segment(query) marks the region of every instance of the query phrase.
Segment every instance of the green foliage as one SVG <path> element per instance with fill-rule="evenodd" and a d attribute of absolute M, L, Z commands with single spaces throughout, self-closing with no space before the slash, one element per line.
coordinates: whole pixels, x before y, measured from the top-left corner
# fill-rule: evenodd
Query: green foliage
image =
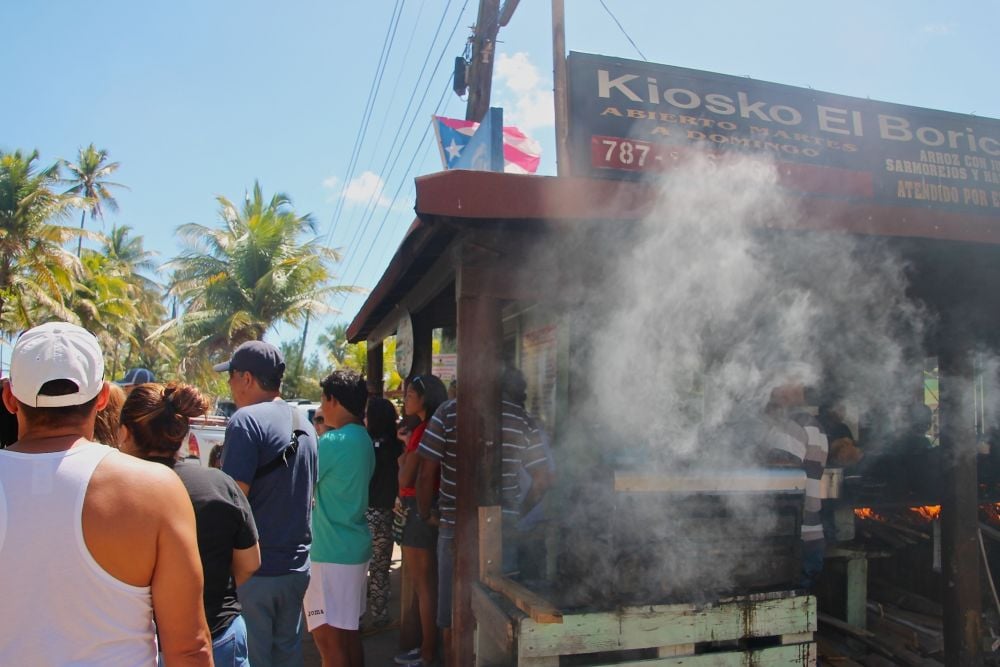
<path fill-rule="evenodd" d="M 354 370 L 360 373 L 367 373 L 367 342 L 349 343 L 346 336 L 347 324 L 337 323 L 329 327 L 325 333 L 320 335 L 318 341 L 320 348 L 326 352 L 329 360 L 334 368 L 344 368 Z M 399 388 L 403 381 L 396 368 L 395 355 L 396 344 L 395 337 L 390 337 L 383 342 L 383 380 L 385 389 L 391 391 Z"/>
<path fill-rule="evenodd" d="M 300 362 L 300 342 L 295 340 L 282 342 L 280 348 L 285 359 L 286 371 L 283 381 L 282 388 L 283 396 L 291 398 L 304 398 L 319 402 L 322 393 L 319 383 L 330 371 L 329 365 L 321 361 L 319 355 L 315 353 L 307 357 L 304 363 Z"/>
<path fill-rule="evenodd" d="M 73 199 L 54 190 L 59 181 L 58 164 L 43 168 L 37 167 L 38 151 L 27 153 L 17 150 L 7 153 L 0 151 L 0 329 L 10 334 L 51 318 L 75 319 L 73 314 L 66 309 L 63 296 L 71 291 L 74 278 L 80 274 L 80 262 L 63 247 L 71 239 L 77 236 L 76 231 L 54 222 L 64 218 Z"/>
<path fill-rule="evenodd" d="M 183 312 L 159 331 L 179 327 L 184 346 L 181 352 L 186 361 L 195 364 L 198 358 L 220 358 L 242 342 L 263 338 L 264 333 L 279 323 L 302 324 L 308 312 L 325 313 L 331 310 L 326 304 L 336 295 L 352 288 L 330 285 L 333 275 L 329 266 L 340 258 L 336 250 L 321 246 L 312 216 L 296 214 L 289 196 L 280 193 L 265 201 L 259 182 L 240 209 L 224 197 L 219 197 L 221 226 L 213 228 L 198 224 L 186 224 L 177 229 L 185 251 L 166 265 L 174 271 L 169 291 L 179 299 Z"/>
<path fill-rule="evenodd" d="M 92 143 L 86 147 L 79 149 L 77 162 L 73 163 L 62 159 L 61 163 L 69 173 L 69 177 L 60 181 L 70 186 L 65 194 L 72 197 L 77 207 L 81 209 L 80 227 L 83 231 L 87 212 L 89 211 L 92 220 L 103 217 L 104 206 L 113 211 L 118 211 L 118 204 L 111 192 L 111 188 L 122 188 L 126 186 L 106 180 L 121 166 L 116 162 L 107 162 L 108 154 L 107 150 L 97 149 Z M 82 235 L 77 245 L 77 256 L 81 257 L 82 247 Z"/>

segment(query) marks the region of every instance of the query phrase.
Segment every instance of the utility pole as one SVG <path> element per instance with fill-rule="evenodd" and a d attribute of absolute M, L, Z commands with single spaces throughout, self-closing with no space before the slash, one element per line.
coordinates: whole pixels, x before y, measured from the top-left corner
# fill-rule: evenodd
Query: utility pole
<path fill-rule="evenodd" d="M 565 34 L 565 13 L 564 0 L 552 0 L 553 60 L 554 88 L 554 103 L 556 144 L 557 176 L 570 176 L 570 169 L 568 143 L 568 97 Z"/>
<path fill-rule="evenodd" d="M 477 20 L 472 41 L 472 57 L 467 78 L 469 88 L 467 104 L 466 119 L 481 123 L 490 105 L 496 38 L 500 25 L 500 0 L 480 0 Z M 508 20 L 513 9 L 508 10 L 507 5 L 511 4 L 509 0 L 504 7 L 504 17 Z"/>

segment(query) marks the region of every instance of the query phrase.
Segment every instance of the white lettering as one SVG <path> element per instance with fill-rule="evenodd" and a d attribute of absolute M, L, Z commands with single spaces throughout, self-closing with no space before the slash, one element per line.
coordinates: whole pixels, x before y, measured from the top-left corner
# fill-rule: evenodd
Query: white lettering
<path fill-rule="evenodd" d="M 598 71 L 598 95 L 602 98 L 610 98 L 612 89 L 616 90 L 627 97 L 630 101 L 639 102 L 643 100 L 625 84 L 640 77 L 628 74 L 617 77 L 613 80 L 609 78 L 609 71 L 600 69 Z"/>

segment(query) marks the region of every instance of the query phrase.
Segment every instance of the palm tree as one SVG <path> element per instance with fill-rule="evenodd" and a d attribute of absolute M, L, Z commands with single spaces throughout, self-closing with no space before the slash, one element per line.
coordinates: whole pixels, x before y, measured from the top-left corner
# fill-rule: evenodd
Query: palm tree
<path fill-rule="evenodd" d="M 27 154 L 15 149 L 13 153 L 0 151 L 0 328 L 9 333 L 31 326 L 40 319 L 55 317 L 72 320 L 72 314 L 65 308 L 62 295 L 72 290 L 72 282 L 79 270 L 79 261 L 64 249 L 64 244 L 78 234 L 75 230 L 52 222 L 65 216 L 71 199 L 54 191 L 59 182 L 58 163 L 44 169 L 37 166 L 38 150 Z"/>
<path fill-rule="evenodd" d="M 153 338 L 151 334 L 167 320 L 167 311 L 164 303 L 165 287 L 143 274 L 156 271 L 155 253 L 145 249 L 142 235 L 132 236 L 132 227 L 113 225 L 99 252 L 107 261 L 107 269 L 126 283 L 128 295 L 134 308 L 136 317 L 127 324 L 127 332 L 115 340 L 109 367 L 114 377 L 121 367 L 140 366 L 148 368 L 165 367 L 176 357 L 168 337 Z"/>
<path fill-rule="evenodd" d="M 329 284 L 334 277 L 329 266 L 340 259 L 338 251 L 319 245 L 314 219 L 309 215 L 297 215 L 287 195 L 279 193 L 265 201 L 259 182 L 255 182 L 252 193 L 240 209 L 225 197 L 219 197 L 221 226 L 213 228 L 193 223 L 178 227 L 178 234 L 185 251 L 165 266 L 174 271 L 169 291 L 178 297 L 183 307 L 181 316 L 161 327 L 161 332 L 179 324 L 189 353 L 221 355 L 242 342 L 262 338 L 265 332 L 280 322 L 301 324 L 308 313 L 335 312 L 327 305 L 335 295 L 354 289 Z"/>
<path fill-rule="evenodd" d="M 112 211 L 118 211 L 118 204 L 108 188 L 124 188 L 124 185 L 105 180 L 119 168 L 120 162 L 107 162 L 108 152 L 103 149 L 96 149 L 92 142 L 89 146 L 79 149 L 77 163 L 71 163 L 63 159 L 62 163 L 71 174 L 62 182 L 71 186 L 66 192 L 81 201 L 81 209 L 80 230 L 84 229 L 86 214 L 90 211 L 91 221 L 99 217 L 103 219 L 103 205 Z M 80 257 L 82 248 L 82 234 L 77 247 L 77 257 Z"/>

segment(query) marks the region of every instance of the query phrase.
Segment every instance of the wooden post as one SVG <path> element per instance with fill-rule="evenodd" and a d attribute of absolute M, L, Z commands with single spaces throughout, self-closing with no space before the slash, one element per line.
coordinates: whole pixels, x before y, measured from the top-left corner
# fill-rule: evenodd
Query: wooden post
<path fill-rule="evenodd" d="M 452 653 L 456 665 L 475 665 L 473 640 L 475 625 L 471 604 L 471 589 L 480 579 L 478 508 L 481 500 L 479 490 L 493 491 L 499 497 L 499 468 L 496 477 L 484 477 L 481 462 L 492 459 L 492 451 L 498 448 L 498 379 L 502 327 L 500 303 L 496 298 L 485 296 L 463 296 L 460 286 L 458 301 L 458 394 L 456 483 L 456 542 L 453 605 Z"/>
<path fill-rule="evenodd" d="M 944 488 L 941 517 L 944 582 L 944 636 L 946 664 L 953 667 L 975 667 L 982 664 L 981 645 L 981 613 L 979 556 L 977 530 L 978 526 L 976 441 L 973 419 L 973 370 L 971 358 L 971 347 L 954 327 L 945 327 L 939 358 L 941 445 L 945 461 Z"/>
<path fill-rule="evenodd" d="M 383 363 L 383 341 L 374 342 L 368 340 L 367 351 L 367 382 L 370 396 L 383 397 L 384 387 L 383 376 L 384 372 Z"/>
<path fill-rule="evenodd" d="M 571 172 L 568 145 L 568 95 L 566 57 L 564 0 L 552 0 L 553 62 L 554 84 L 554 104 L 556 143 L 557 171 L 557 176 L 568 176 Z"/>
<path fill-rule="evenodd" d="M 432 373 L 432 346 L 433 330 L 429 318 L 420 313 L 411 314 L 413 328 L 413 361 L 410 375 L 427 374 Z"/>

